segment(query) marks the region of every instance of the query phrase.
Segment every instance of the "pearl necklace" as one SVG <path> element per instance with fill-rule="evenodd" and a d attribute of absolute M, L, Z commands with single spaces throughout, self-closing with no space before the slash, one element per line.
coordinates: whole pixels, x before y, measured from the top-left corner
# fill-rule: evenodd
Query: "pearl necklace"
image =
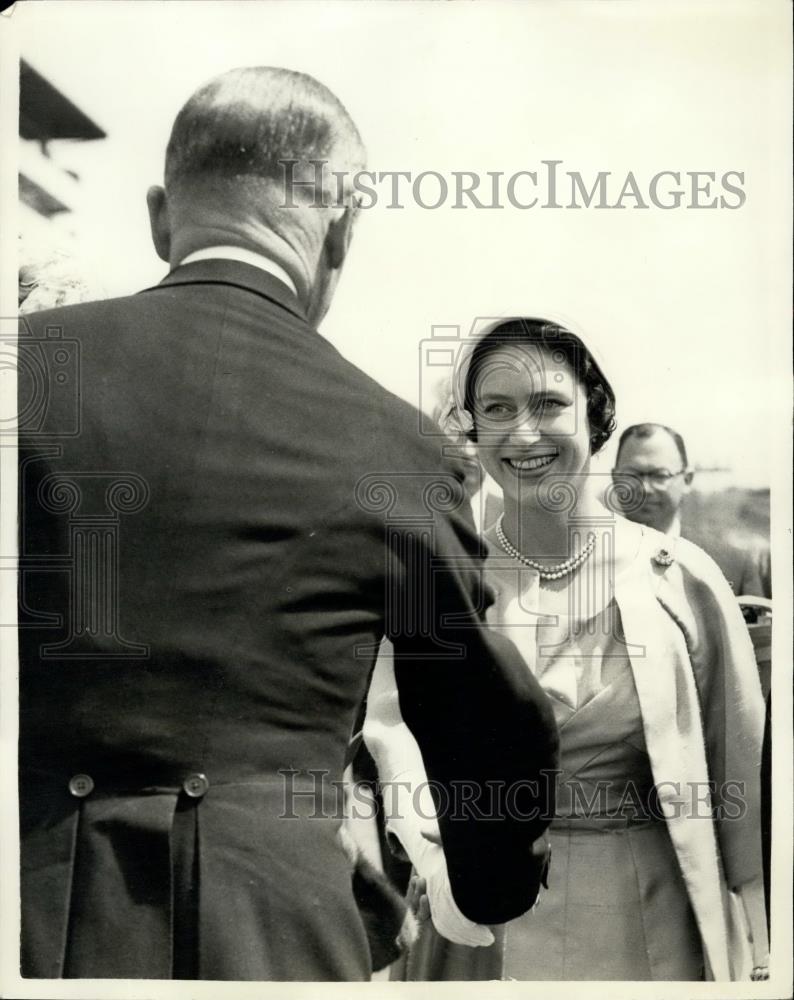
<path fill-rule="evenodd" d="M 558 579 L 573 572 L 588 559 L 594 550 L 596 538 L 595 534 L 590 533 L 587 542 L 578 554 L 561 563 L 545 567 L 524 555 L 510 543 L 505 534 L 503 528 L 504 513 L 497 520 L 495 529 L 497 538 L 501 546 L 506 553 L 518 561 L 537 571 L 542 579 Z"/>

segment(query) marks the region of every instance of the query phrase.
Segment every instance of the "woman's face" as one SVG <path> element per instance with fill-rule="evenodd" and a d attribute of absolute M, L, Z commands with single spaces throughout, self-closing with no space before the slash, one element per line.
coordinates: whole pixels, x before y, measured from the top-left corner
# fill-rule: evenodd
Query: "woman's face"
<path fill-rule="evenodd" d="M 590 432 L 585 391 L 561 352 L 541 345 L 501 345 L 485 356 L 477 372 L 473 389 L 478 455 L 484 468 L 502 488 L 506 498 L 530 500 L 536 493 L 535 488 L 546 475 L 556 480 L 588 471 L 590 454 Z"/>

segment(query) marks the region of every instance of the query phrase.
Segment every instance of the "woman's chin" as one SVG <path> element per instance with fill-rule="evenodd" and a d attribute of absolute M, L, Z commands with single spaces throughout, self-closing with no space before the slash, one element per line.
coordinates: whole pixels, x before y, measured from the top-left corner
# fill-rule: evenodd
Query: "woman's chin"
<path fill-rule="evenodd" d="M 555 486 L 561 481 L 555 476 L 545 480 L 541 477 L 534 478 L 508 479 L 501 484 L 505 501 L 510 500 L 516 507 L 541 511 L 549 509 L 549 493 L 554 491 Z"/>

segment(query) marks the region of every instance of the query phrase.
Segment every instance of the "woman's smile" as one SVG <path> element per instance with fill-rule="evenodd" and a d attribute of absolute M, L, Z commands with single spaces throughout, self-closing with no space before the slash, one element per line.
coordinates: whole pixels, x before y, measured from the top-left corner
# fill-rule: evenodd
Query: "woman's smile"
<path fill-rule="evenodd" d="M 546 472 L 558 456 L 559 452 L 556 448 L 548 449 L 520 455 L 514 455 L 503 459 L 503 463 L 515 473 L 522 476 Z"/>

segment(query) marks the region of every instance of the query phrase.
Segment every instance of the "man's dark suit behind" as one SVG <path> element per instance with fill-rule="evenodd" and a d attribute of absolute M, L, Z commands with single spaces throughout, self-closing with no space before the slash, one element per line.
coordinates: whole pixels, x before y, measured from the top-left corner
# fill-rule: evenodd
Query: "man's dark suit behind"
<path fill-rule="evenodd" d="M 438 463 L 438 443 L 418 439 L 415 413 L 354 368 L 305 321 L 297 300 L 280 281 L 248 264 L 210 260 L 177 268 L 159 286 L 131 297 L 29 315 L 21 332 L 21 406 L 30 401 L 35 418 L 20 439 L 22 973 L 29 976 L 162 977 L 236 979 L 364 979 L 369 973 L 366 938 L 351 895 L 349 867 L 337 842 L 339 782 L 350 731 L 383 633 L 393 638 L 404 713 L 425 752 L 429 777 L 439 781 L 529 778 L 555 762 L 556 733 L 545 699 L 508 642 L 471 626 L 484 608 L 470 555 L 476 545 L 461 512 L 457 480 Z M 464 914 L 477 921 L 504 921 L 529 907 L 538 882 L 528 847 L 546 822 L 441 819 L 453 890 Z M 44 414 L 29 397 L 38 358 L 51 380 Z M 66 346 L 66 383 L 56 383 L 58 335 Z"/>

